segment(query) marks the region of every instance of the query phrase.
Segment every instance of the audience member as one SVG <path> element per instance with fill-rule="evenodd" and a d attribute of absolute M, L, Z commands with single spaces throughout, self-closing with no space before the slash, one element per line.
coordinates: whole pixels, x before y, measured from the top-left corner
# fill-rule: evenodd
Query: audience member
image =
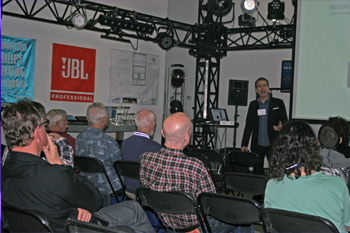
<path fill-rule="evenodd" d="M 260 166 L 254 166 L 253 174 L 263 174 L 263 166 L 265 154 L 268 158 L 270 151 L 272 142 L 276 137 L 283 124 L 288 120 L 285 107 L 283 100 L 272 97 L 269 93 L 269 81 L 265 78 L 261 77 L 256 80 L 255 84 L 255 88 L 258 98 L 250 103 L 246 119 L 246 123 L 241 145 L 241 151 L 247 151 L 247 147 L 252 134 L 251 147 L 251 151 L 259 155 L 262 162 Z"/>
<path fill-rule="evenodd" d="M 150 139 L 151 136 L 153 136 L 156 124 L 156 117 L 153 111 L 144 109 L 140 111 L 136 114 L 135 121 L 138 130 L 134 132 L 132 136 L 123 141 L 121 148 L 121 160 L 126 161 L 140 162 L 140 157 L 143 153 L 148 152 L 154 152 L 159 151 L 162 147 L 160 144 Z M 128 197 L 134 200 L 136 199 L 135 194 L 136 189 L 140 186 L 140 180 L 131 179 L 126 177 L 125 176 L 124 181 L 126 188 L 126 193 Z"/>
<path fill-rule="evenodd" d="M 339 232 L 346 232 L 350 230 L 350 202 L 349 191 L 343 179 L 336 176 L 328 176 L 319 172 L 322 165 L 323 160 L 320 154 L 320 149 L 315 134 L 312 129 L 307 123 L 300 121 L 290 121 L 283 126 L 274 144 L 270 164 L 270 170 L 269 174 L 271 178 L 268 182 L 265 193 L 264 207 L 288 210 L 322 217 L 327 219 L 334 223 Z"/>
<path fill-rule="evenodd" d="M 323 165 L 321 168 L 321 172 L 328 175 L 334 175 L 342 177 L 346 182 L 349 185 L 349 179 L 350 159 L 344 157 L 344 155 L 336 151 L 336 149 L 339 145 L 341 139 L 340 138 L 338 133 L 334 127 L 328 124 L 323 124 L 319 130 L 318 134 L 318 138 L 321 148 L 320 153 L 323 158 Z"/>
<path fill-rule="evenodd" d="M 56 146 L 45 131 L 45 126 L 48 122 L 43 119 L 38 110 L 29 101 L 20 101 L 11 105 L 4 113 L 2 117 L 2 122 L 9 151 L 4 167 L 2 169 L 2 175 L 1 188 L 2 192 L 1 201 L 1 206 L 10 206 L 21 209 L 34 211 L 47 217 L 57 231 L 63 232 L 64 225 L 68 218 L 75 218 L 82 221 L 88 222 L 92 220 L 92 212 L 96 211 L 102 206 L 101 195 L 99 191 L 86 177 L 80 176 L 69 166 L 64 166 L 60 159 Z M 122 225 L 126 225 L 138 232 L 154 232 L 144 212 L 137 202 L 131 201 L 101 209 L 96 213 L 99 217 L 108 221 L 110 227 L 114 227 Z M 45 153 L 46 161 L 40 158 L 41 151 Z"/>
<path fill-rule="evenodd" d="M 120 160 L 121 158 L 119 146 L 116 140 L 104 133 L 104 130 L 109 126 L 109 113 L 105 106 L 101 103 L 96 102 L 88 106 L 87 115 L 88 127 L 81 133 L 77 136 L 75 146 L 75 155 L 96 158 L 102 162 L 115 191 L 122 189 L 121 184 L 115 171 L 113 166 L 115 161 Z M 90 174 L 83 174 L 85 175 L 96 185 L 104 196 L 109 195 L 113 193 L 109 184 L 104 174 L 100 173 Z M 104 206 L 109 205 L 105 201 Z"/>
<path fill-rule="evenodd" d="M 68 143 L 73 149 L 75 145 L 75 138 L 70 135 L 71 134 L 66 133 L 68 126 L 68 122 L 66 118 L 68 113 L 64 110 L 60 109 L 53 109 L 49 111 L 48 112 L 46 118 L 51 121 L 50 122 L 48 126 L 48 131 L 50 132 L 57 133 L 67 139 Z"/>
<path fill-rule="evenodd" d="M 189 144 L 192 126 L 190 118 L 184 113 L 180 112 L 172 114 L 166 118 L 163 124 L 162 134 L 165 139 L 165 147 L 158 152 L 147 152 L 140 156 L 140 178 L 142 185 L 156 191 L 164 192 L 171 191 L 183 191 L 191 195 L 196 198 L 202 192 L 211 192 L 215 193 L 215 187 L 208 172 L 204 167 L 204 164 L 196 158 L 188 157 L 183 153 L 183 149 Z M 164 223 L 169 227 L 182 229 L 191 227 L 199 223 L 197 222 L 196 215 L 186 214 L 177 215 L 160 213 L 160 215 Z M 229 232 L 234 230 L 237 226 L 228 225 L 218 221 L 213 218 L 208 219 L 213 232 Z M 242 227 L 241 232 L 247 229 Z"/>
<path fill-rule="evenodd" d="M 346 158 L 350 158 L 350 148 L 349 144 L 350 138 L 350 128 L 349 123 L 343 118 L 338 116 L 336 117 L 331 117 L 328 119 L 328 123 L 334 127 L 339 133 L 340 138 L 341 136 L 341 141 L 339 146 L 338 146 L 336 150 L 340 153 L 342 153 Z"/>

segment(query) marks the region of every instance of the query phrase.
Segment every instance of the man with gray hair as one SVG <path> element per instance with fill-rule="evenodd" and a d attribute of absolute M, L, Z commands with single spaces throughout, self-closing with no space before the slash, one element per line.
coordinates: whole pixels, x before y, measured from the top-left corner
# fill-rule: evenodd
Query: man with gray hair
<path fill-rule="evenodd" d="M 74 138 L 70 135 L 66 133 L 68 126 L 68 122 L 66 118 L 68 113 L 64 110 L 60 109 L 53 109 L 49 111 L 48 112 L 46 118 L 49 119 L 50 123 L 49 122 L 48 128 L 49 132 L 56 133 L 67 139 L 69 145 L 73 148 L 74 148 L 75 144 L 75 138 Z"/>
<path fill-rule="evenodd" d="M 104 131 L 109 125 L 109 113 L 105 106 L 101 103 L 96 102 L 90 105 L 87 110 L 87 115 L 88 127 L 81 133 L 77 136 L 75 146 L 75 155 L 78 156 L 92 157 L 98 159 L 103 163 L 109 178 L 116 192 L 123 188 L 113 167 L 114 162 L 121 159 L 119 146 L 115 139 L 107 135 Z M 104 174 L 85 174 L 99 189 L 104 194 L 112 194 L 112 191 Z M 110 204 L 105 202 L 104 205 L 105 206 Z"/>
<path fill-rule="evenodd" d="M 139 162 L 142 154 L 146 152 L 155 152 L 159 151 L 162 147 L 158 142 L 153 141 L 150 137 L 153 136 L 156 124 L 156 117 L 153 111 L 143 109 L 137 113 L 135 119 L 135 123 L 137 127 L 137 131 L 134 132 L 132 136 L 123 141 L 121 148 L 121 159 L 124 161 L 128 161 Z M 126 188 L 125 192 L 128 197 L 135 200 L 136 199 L 135 194 L 137 187 L 141 186 L 140 180 L 132 179 L 125 177 L 124 181 Z"/>

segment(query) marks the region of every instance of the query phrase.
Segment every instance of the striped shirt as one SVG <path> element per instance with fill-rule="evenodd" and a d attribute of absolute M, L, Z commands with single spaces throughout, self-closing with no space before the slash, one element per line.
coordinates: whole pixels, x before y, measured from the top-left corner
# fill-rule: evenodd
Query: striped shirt
<path fill-rule="evenodd" d="M 187 157 L 182 150 L 171 149 L 164 147 L 158 152 L 147 152 L 141 155 L 140 160 L 140 178 L 142 185 L 153 190 L 162 192 L 175 191 L 182 191 L 192 195 L 195 199 L 201 192 L 211 192 L 215 193 L 215 187 L 213 181 L 212 181 L 208 172 L 205 168 L 203 163 L 197 159 L 192 157 Z M 161 213 L 162 218 L 168 227 L 179 228 L 177 229 L 187 228 L 198 224 L 196 215 L 188 214 L 165 214 Z"/>

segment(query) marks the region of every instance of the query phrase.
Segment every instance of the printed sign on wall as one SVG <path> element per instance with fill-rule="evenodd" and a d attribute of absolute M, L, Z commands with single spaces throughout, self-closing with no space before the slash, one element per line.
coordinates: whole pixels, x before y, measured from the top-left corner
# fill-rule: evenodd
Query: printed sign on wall
<path fill-rule="evenodd" d="M 27 98 L 33 100 L 34 88 L 35 59 L 36 40 L 34 39 L 18 38 L 9 36 L 1 35 L 1 62 L 2 60 L 1 69 L 1 103 L 12 103 L 17 101 L 20 99 Z"/>
<path fill-rule="evenodd" d="M 95 73 L 96 55 L 96 49 L 91 49 L 78 47 L 59 44 L 54 43 L 53 46 L 52 71 L 51 87 L 50 100 L 77 102 L 94 102 Z"/>

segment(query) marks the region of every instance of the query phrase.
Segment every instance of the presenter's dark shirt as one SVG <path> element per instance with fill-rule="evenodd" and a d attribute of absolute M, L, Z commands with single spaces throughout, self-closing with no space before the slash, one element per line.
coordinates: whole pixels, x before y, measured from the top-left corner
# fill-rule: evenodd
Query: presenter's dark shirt
<path fill-rule="evenodd" d="M 53 165 L 35 155 L 26 153 L 10 151 L 5 164 L 2 170 L 1 191 L 2 205 L 11 206 L 20 209 L 35 211 L 47 217 L 56 230 L 63 230 L 64 225 L 68 217 L 77 217 L 77 208 L 82 208 L 94 213 L 102 207 L 102 198 L 98 188 L 85 177 L 79 176 L 73 168 L 69 166 L 57 165 Z"/>

